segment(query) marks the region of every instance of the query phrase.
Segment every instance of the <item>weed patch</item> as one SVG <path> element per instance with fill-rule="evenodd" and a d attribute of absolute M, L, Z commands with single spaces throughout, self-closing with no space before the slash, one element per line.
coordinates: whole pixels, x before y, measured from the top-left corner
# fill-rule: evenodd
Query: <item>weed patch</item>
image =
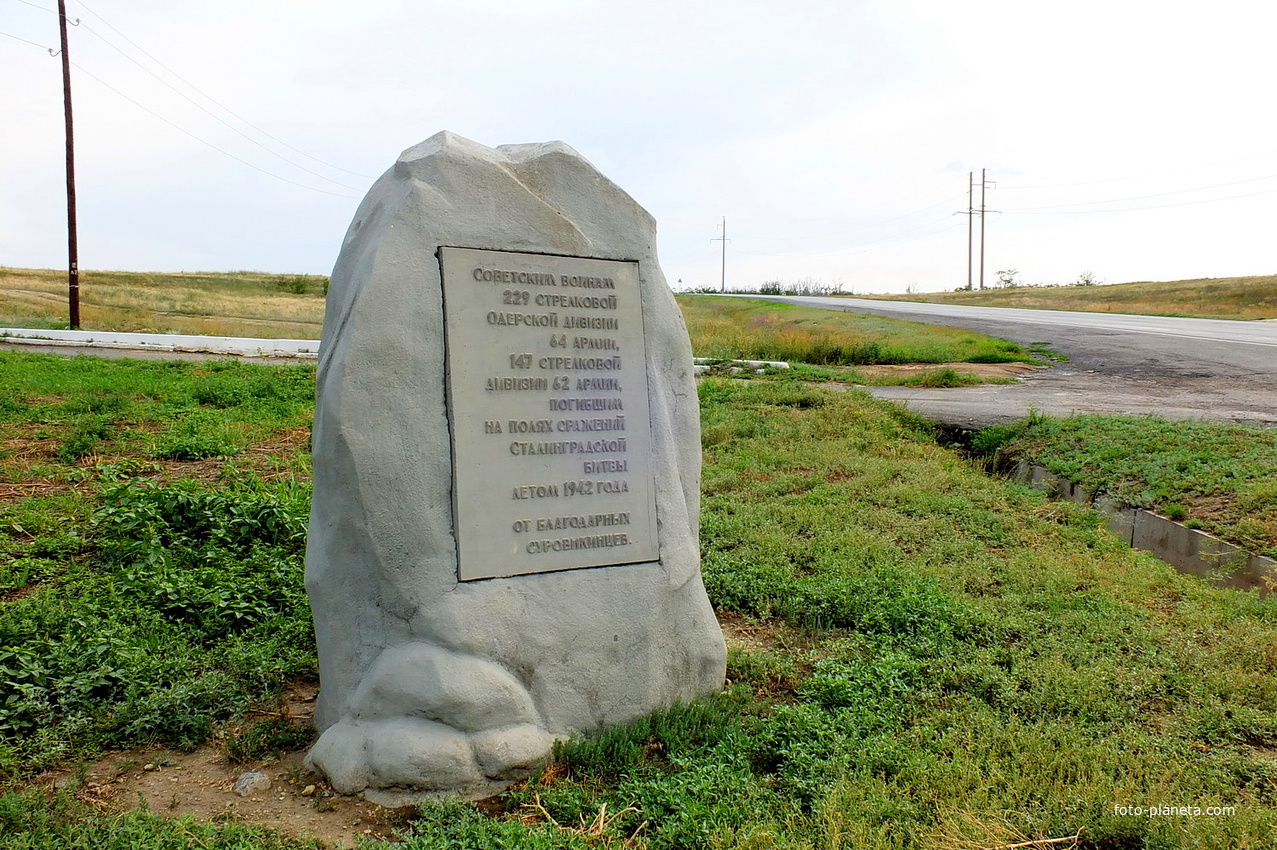
<path fill-rule="evenodd" d="M 110 439 L 114 433 L 114 425 L 104 414 L 83 414 L 73 425 L 72 431 L 63 440 L 56 454 L 57 459 L 64 463 L 72 463 L 94 452 L 102 441 Z"/>
<path fill-rule="evenodd" d="M 950 367 L 945 367 L 907 378 L 902 383 L 906 386 L 928 388 L 951 388 L 982 383 L 981 379 L 976 376 L 960 372 Z M 989 361 L 972 361 L 976 362 L 991 362 Z"/>
<path fill-rule="evenodd" d="M 292 723 L 285 719 L 270 719 L 256 721 L 239 730 L 227 734 L 225 742 L 226 756 L 230 761 L 244 763 L 272 756 L 277 758 L 284 753 L 306 749 L 315 739 L 316 735 L 313 728 Z"/>
<path fill-rule="evenodd" d="M 29 770 L 102 748 L 154 741 L 187 748 L 206 739 L 216 723 L 275 693 L 289 677 L 314 674 L 313 645 L 301 577 L 308 490 L 300 485 L 248 484 L 212 492 L 187 482 L 165 487 L 129 482 L 111 489 L 86 534 L 92 545 L 90 556 L 63 566 L 59 582 L 0 607 L 0 742 Z"/>
<path fill-rule="evenodd" d="M 160 459 L 175 460 L 199 460 L 209 458 L 229 458 L 242 452 L 246 444 L 241 432 L 223 416 L 201 411 L 192 411 L 182 417 L 158 438 L 153 449 L 153 456 Z"/>

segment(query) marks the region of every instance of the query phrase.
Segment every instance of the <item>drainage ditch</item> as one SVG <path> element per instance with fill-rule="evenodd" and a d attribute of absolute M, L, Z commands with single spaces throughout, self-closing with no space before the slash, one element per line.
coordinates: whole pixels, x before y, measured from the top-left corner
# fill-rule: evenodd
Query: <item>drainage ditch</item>
<path fill-rule="evenodd" d="M 1052 473 L 1043 467 L 1019 461 L 1011 473 L 1012 479 L 1044 491 L 1052 497 L 1088 505 L 1103 516 L 1109 529 L 1133 548 L 1149 552 L 1182 572 L 1199 576 L 1218 586 L 1249 590 L 1253 588 L 1264 594 L 1277 588 L 1277 560 L 1250 551 L 1156 513 L 1127 505 L 1105 493 L 1091 493 L 1077 483 Z"/>
<path fill-rule="evenodd" d="M 1052 498 L 1067 500 L 1088 506 L 1100 513 L 1111 531 L 1134 549 L 1148 552 L 1182 572 L 1198 576 L 1216 586 L 1246 590 L 1255 589 L 1262 595 L 1277 590 L 1277 560 L 1248 550 L 1149 510 L 1132 506 L 1106 493 L 1089 491 L 1079 484 L 1026 461 L 996 457 L 991 460 L 971 450 L 972 431 L 960 428 L 940 426 L 940 440 L 970 457 L 983 460 L 993 472 L 1045 492 Z"/>

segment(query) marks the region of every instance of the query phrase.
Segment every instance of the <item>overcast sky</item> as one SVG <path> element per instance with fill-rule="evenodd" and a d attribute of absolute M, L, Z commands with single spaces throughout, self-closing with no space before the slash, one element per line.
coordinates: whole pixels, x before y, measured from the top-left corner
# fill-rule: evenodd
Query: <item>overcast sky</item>
<path fill-rule="evenodd" d="M 727 286 L 810 279 L 861 293 L 950 289 L 967 284 L 967 173 L 988 168 L 986 280 L 1011 267 L 1025 283 L 1065 283 L 1087 271 L 1107 282 L 1277 273 L 1277 118 L 1273 46 L 1277 7 L 1239 0 L 1188 5 L 1120 0 L 1078 0 L 1065 4 L 965 0 L 610 2 L 606 0 L 503 0 L 427 1 L 67 0 L 70 28 L 82 269 L 329 272 L 359 199 L 402 150 L 445 128 L 487 145 L 561 139 L 580 151 L 657 218 L 663 271 L 675 287 L 719 285 L 721 221 L 727 217 Z M 57 46 L 56 0 L 0 0 L 0 266 L 66 267 L 64 142 L 60 63 L 41 48 Z"/>

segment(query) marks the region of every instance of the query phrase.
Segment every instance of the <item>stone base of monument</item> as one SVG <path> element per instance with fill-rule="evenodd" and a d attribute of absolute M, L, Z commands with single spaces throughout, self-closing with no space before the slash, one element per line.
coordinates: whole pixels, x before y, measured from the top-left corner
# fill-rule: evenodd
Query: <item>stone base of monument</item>
<path fill-rule="evenodd" d="M 723 684 L 726 648 L 700 578 L 698 540 L 700 452 L 698 407 L 691 352 L 682 318 L 656 260 L 655 223 L 629 196 L 561 142 L 488 148 L 444 132 L 405 152 L 368 193 L 350 228 L 331 279 L 321 351 L 313 447 L 315 489 L 307 549 L 307 578 L 320 656 L 319 739 L 307 759 L 338 791 L 392 804 L 435 794 L 484 796 L 531 772 L 549 756 L 555 739 L 598 730 L 718 690 Z"/>
<path fill-rule="evenodd" d="M 416 641 L 383 651 L 365 676 L 351 701 L 347 718 L 330 727 L 307 757 L 310 764 L 326 773 L 333 788 L 343 793 L 392 788 L 447 789 L 470 796 L 485 796 L 530 773 L 544 759 L 555 738 L 542 726 L 532 696 L 510 672 L 488 659 L 454 652 Z M 414 794 L 382 792 L 379 802 L 412 798 Z"/>

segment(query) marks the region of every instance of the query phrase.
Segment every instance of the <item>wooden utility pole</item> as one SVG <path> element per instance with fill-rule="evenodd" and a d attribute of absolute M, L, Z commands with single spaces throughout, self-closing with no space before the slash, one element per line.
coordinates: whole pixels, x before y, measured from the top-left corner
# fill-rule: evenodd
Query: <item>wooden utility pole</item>
<path fill-rule="evenodd" d="M 74 146 L 69 56 L 65 0 L 58 0 L 65 118 L 68 237 L 69 267 L 69 324 L 71 329 L 76 330 L 80 328 L 77 227 L 74 161 Z"/>

